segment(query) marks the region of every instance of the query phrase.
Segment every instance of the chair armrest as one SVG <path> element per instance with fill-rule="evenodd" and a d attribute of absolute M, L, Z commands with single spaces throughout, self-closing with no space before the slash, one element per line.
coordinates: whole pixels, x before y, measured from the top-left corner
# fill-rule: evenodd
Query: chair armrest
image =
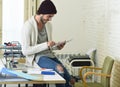
<path fill-rule="evenodd" d="M 84 87 L 87 87 L 86 80 L 87 76 L 90 75 L 95 74 L 93 75 L 106 77 L 111 77 L 111 75 L 103 73 L 90 72 L 86 72 L 83 77 L 83 83 Z"/>
<path fill-rule="evenodd" d="M 82 81 L 83 81 L 82 72 L 84 69 L 91 69 L 98 70 L 102 70 L 102 68 L 95 67 L 91 66 L 84 66 L 80 69 L 80 73 L 79 74 Z"/>
<path fill-rule="evenodd" d="M 83 79 L 85 83 L 86 81 L 86 79 L 88 75 L 92 75 L 93 74 L 97 76 L 110 77 L 111 77 L 111 75 L 103 73 L 90 72 L 87 72 L 85 73 Z"/>
<path fill-rule="evenodd" d="M 91 69 L 102 70 L 102 68 L 90 66 L 83 66 L 81 69 L 81 70 L 86 69 Z"/>

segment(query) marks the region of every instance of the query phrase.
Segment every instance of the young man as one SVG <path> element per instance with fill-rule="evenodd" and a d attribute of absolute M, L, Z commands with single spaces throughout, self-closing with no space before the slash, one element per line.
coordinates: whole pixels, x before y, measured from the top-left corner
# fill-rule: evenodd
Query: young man
<path fill-rule="evenodd" d="M 65 43 L 66 42 L 64 42 L 53 48 L 56 44 L 56 42 L 52 40 L 52 27 L 49 21 L 51 21 L 53 17 L 57 12 L 56 8 L 52 1 L 48 0 L 46 0 L 42 2 L 35 16 L 33 16 L 27 21 L 25 23 L 22 29 L 22 51 L 23 53 L 26 57 L 30 64 L 32 64 L 32 62 L 35 58 L 35 62 L 42 68 L 45 68 L 52 69 L 59 73 L 66 81 L 66 84 L 56 84 L 56 87 L 71 87 L 70 82 L 71 82 L 71 78 L 68 72 L 61 62 L 58 60 L 52 51 L 53 50 L 60 50 L 64 47 Z"/>

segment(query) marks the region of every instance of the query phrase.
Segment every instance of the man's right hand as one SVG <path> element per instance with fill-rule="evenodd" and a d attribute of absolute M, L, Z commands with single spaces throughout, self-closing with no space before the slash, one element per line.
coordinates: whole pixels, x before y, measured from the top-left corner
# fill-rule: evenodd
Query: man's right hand
<path fill-rule="evenodd" d="M 47 43 L 48 47 L 51 47 L 55 45 L 56 43 L 53 41 L 48 41 Z"/>

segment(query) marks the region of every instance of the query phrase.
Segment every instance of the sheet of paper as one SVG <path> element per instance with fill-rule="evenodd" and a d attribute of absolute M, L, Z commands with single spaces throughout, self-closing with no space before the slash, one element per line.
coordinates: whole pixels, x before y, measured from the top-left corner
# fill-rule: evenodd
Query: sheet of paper
<path fill-rule="evenodd" d="M 41 71 L 53 71 L 53 69 L 46 69 L 34 68 L 29 68 L 27 71 L 28 74 L 41 74 Z"/>
<path fill-rule="evenodd" d="M 66 43 L 67 43 L 73 40 L 71 39 L 67 40 L 66 39 Z"/>
<path fill-rule="evenodd" d="M 27 73 L 28 74 L 20 72 L 19 72 L 12 70 L 10 70 L 6 68 L 2 68 L 1 70 L 1 74 L 2 73 L 12 76 L 16 76 L 24 78 L 29 80 L 33 80 L 38 81 L 42 80 L 42 77 L 34 76 Z"/>
<path fill-rule="evenodd" d="M 27 72 L 29 74 L 40 74 L 41 73 L 40 69 L 35 68 L 37 69 L 33 68 L 30 68 L 32 69 L 28 69 Z"/>

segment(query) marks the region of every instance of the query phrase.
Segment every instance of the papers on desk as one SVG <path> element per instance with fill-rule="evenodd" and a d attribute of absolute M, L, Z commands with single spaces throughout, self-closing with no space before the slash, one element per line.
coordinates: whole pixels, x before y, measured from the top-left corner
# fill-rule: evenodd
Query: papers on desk
<path fill-rule="evenodd" d="M 38 77 L 39 76 L 36 76 L 28 74 L 22 72 L 18 72 L 16 71 L 10 70 L 4 67 L 2 68 L 1 66 L 0 73 L 4 73 L 4 74 L 12 76 L 16 76 L 24 78 L 29 80 L 33 80 L 38 81 L 42 80 L 42 75 Z"/>
<path fill-rule="evenodd" d="M 32 69 L 28 69 L 28 74 L 36 74 L 49 75 L 55 75 L 55 72 L 51 69 L 46 69 L 42 70 L 38 68 L 39 69 L 35 68 L 30 68 Z"/>
<path fill-rule="evenodd" d="M 2 73 L 6 75 L 13 76 L 18 77 L 16 76 L 20 77 L 30 80 L 34 80 L 38 81 L 42 80 L 43 76 L 41 75 L 55 75 L 55 71 L 51 70 L 53 69 L 48 69 L 40 70 L 40 68 L 36 69 L 38 68 L 34 68 L 28 69 L 27 73 L 20 72 L 13 70 L 8 69 L 4 67 L 0 67 L 0 73 Z M 39 78 L 38 76 L 39 74 Z"/>

